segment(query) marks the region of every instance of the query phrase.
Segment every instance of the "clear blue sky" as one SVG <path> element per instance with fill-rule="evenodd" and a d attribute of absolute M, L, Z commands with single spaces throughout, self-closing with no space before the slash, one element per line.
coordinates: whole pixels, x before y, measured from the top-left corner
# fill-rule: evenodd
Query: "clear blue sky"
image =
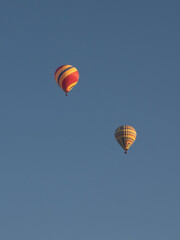
<path fill-rule="evenodd" d="M 180 240 L 180 193 L 179 189 L 180 181 L 179 125 L 180 121 L 180 28 L 179 1 L 154 0 L 150 1 L 137 0 L 101 1 L 96 0 L 88 1 L 79 0 L 59 1 L 55 0 L 47 1 L 1 0 L 0 12 L 0 123 L 0 240 L 176 240 Z M 64 64 L 72 64 L 79 70 L 80 76 L 79 83 L 67 97 L 54 81 L 54 70 Z M 114 132 L 117 127 L 124 124 L 131 125 L 137 130 L 137 139 L 126 156 L 114 138 Z"/>

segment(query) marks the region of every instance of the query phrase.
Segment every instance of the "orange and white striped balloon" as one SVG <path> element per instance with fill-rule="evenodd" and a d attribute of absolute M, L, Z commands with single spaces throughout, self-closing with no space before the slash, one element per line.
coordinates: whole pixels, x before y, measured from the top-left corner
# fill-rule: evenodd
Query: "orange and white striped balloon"
<path fill-rule="evenodd" d="M 136 134 L 136 130 L 132 127 L 127 125 L 123 125 L 123 126 L 117 128 L 115 132 L 115 137 L 117 141 L 125 151 L 126 154 L 128 150 L 134 142 L 136 138 L 137 132 Z"/>

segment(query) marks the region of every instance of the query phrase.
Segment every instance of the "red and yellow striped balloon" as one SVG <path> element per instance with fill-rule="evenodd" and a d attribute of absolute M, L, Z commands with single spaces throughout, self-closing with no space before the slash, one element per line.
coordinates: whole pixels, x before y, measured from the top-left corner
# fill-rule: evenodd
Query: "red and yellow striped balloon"
<path fill-rule="evenodd" d="M 71 65 L 61 65 L 55 72 L 55 79 L 57 84 L 63 89 L 66 94 L 76 85 L 79 79 L 79 74 L 77 69 Z"/>
<path fill-rule="evenodd" d="M 115 137 L 117 141 L 125 151 L 126 154 L 128 150 L 134 142 L 136 138 L 137 132 L 136 134 L 136 130 L 132 127 L 127 125 L 123 125 L 123 126 L 117 128 L 115 132 Z"/>

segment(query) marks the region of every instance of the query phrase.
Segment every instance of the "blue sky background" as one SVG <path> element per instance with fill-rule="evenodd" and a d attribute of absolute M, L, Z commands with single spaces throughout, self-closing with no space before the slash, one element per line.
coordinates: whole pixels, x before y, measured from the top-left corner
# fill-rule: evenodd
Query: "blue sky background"
<path fill-rule="evenodd" d="M 40 1 L 36 0 L 26 1 L 21 0 L 9 1 L 2 0 L 0 8 L 0 112 L 0 239 L 5 240 L 93 240 L 161 240 L 180 240 L 180 193 L 179 189 L 180 179 L 179 171 L 180 165 L 179 143 L 180 101 L 179 91 L 180 87 L 180 28 L 179 1 L 145 1 L 141 0 L 113 1 L 85 1 L 81 0 L 73 1 Z M 72 64 L 79 70 L 80 76 L 79 83 L 70 93 L 68 98 L 56 84 L 54 78 L 55 69 L 64 64 Z M 137 139 L 126 156 L 114 138 L 114 132 L 117 127 L 124 124 L 131 125 L 137 130 Z"/>

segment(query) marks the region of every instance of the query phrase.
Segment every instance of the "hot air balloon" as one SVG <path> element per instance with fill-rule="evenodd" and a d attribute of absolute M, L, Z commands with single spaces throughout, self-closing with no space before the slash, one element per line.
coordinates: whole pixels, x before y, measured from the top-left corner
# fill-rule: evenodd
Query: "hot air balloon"
<path fill-rule="evenodd" d="M 125 151 L 126 154 L 128 150 L 134 142 L 136 138 L 137 133 L 136 132 L 134 128 L 130 126 L 126 125 L 124 125 L 122 126 L 117 128 L 115 132 L 115 137 L 117 141 Z"/>
<path fill-rule="evenodd" d="M 61 65 L 55 72 L 55 78 L 56 82 L 64 91 L 67 97 L 67 94 L 77 83 L 79 79 L 79 74 L 77 69 L 71 65 Z"/>

